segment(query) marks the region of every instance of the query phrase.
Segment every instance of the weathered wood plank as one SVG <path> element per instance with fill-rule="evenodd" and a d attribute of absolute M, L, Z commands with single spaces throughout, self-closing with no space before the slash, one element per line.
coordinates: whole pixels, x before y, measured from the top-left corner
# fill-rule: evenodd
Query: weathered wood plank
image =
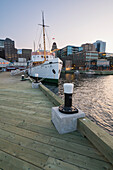
<path fill-rule="evenodd" d="M 56 138 L 61 139 L 67 141 L 71 143 L 71 142 L 75 143 L 74 142 L 84 146 L 91 147 L 93 147 L 89 141 L 81 136 L 76 132 L 74 132 L 67 134 L 61 135 L 57 133 L 57 131 L 54 132 L 50 130 L 45 128 L 45 129 L 40 127 L 39 125 L 37 129 L 38 130 L 32 131 L 33 130 L 29 128 L 28 130 L 27 128 L 25 129 L 16 127 L 16 125 L 14 125 L 10 124 L 5 121 L 3 122 L 5 123 L 1 122 L 0 123 L 0 128 L 6 130 L 20 135 L 27 136 L 29 138 L 38 139 L 40 141 L 50 140 L 50 137 L 58 137 Z M 41 140 L 40 138 L 41 136 Z M 30 137 L 31 136 L 33 137 Z"/>
<path fill-rule="evenodd" d="M 18 109 L 24 109 L 22 110 L 28 109 L 34 111 L 38 111 L 36 110 L 41 109 L 43 112 L 45 109 L 45 112 L 48 108 L 49 112 L 53 106 L 53 105 L 48 103 L 40 102 L 37 101 L 37 104 L 34 104 L 34 105 L 30 103 L 31 104 L 25 104 L 24 102 L 22 103 L 18 103 L 11 101 L 13 102 L 9 101 L 5 101 L 5 104 L 4 101 L 3 101 L 1 102 L 0 102 L 2 106 L 1 105 L 0 107 L 4 107 L 3 106 L 6 107 Z"/>
<path fill-rule="evenodd" d="M 113 136 L 110 135 L 98 126 L 93 122 L 92 123 L 89 119 L 85 118 L 86 119 L 82 118 L 84 119 L 79 119 L 78 122 L 78 128 L 81 133 L 87 137 L 100 152 L 104 154 L 103 155 L 111 162 L 112 165 L 113 163 Z"/>
<path fill-rule="evenodd" d="M 74 142 L 64 141 L 66 140 L 55 138 L 56 137 L 52 137 L 49 142 L 49 144 L 63 149 L 69 151 L 70 151 L 83 155 L 97 159 L 101 160 L 105 160 L 105 159 L 100 152 L 97 151 L 97 149 L 90 147 L 89 147 L 76 143 L 76 141 Z"/>
<path fill-rule="evenodd" d="M 85 169 L 77 166 L 72 165 L 74 164 L 69 164 L 63 161 L 53 158 L 49 157 L 44 167 L 45 170 L 83 170 Z"/>
<path fill-rule="evenodd" d="M 95 150 L 93 146 L 87 139 L 82 137 L 78 132 L 73 132 L 69 134 L 60 135 L 51 123 L 50 119 L 51 109 L 52 105 L 59 105 L 63 103 L 60 98 L 48 90 L 42 85 L 42 89 L 46 96 L 48 91 L 48 95 L 51 100 L 54 104 L 51 104 L 47 97 L 43 95 L 43 92 L 38 89 L 32 89 L 30 83 L 26 82 L 19 81 L 18 77 L 11 77 L 6 79 L 2 76 L 3 79 L 2 84 L 0 81 L 0 143 L 0 149 L 11 157 L 9 160 L 13 158 L 25 162 L 44 169 L 74 169 L 78 168 L 83 169 L 113 169 L 110 163 L 106 162 L 106 160 Z M 5 158 L 3 162 L 6 162 Z"/>
<path fill-rule="evenodd" d="M 41 86 L 39 86 L 42 91 L 43 91 L 46 96 L 48 96 L 48 97 L 52 103 L 56 106 L 63 104 L 63 103 L 62 99 L 61 99 L 52 92 L 42 84 L 39 85 Z"/>
<path fill-rule="evenodd" d="M 62 135 L 60 135 L 57 131 L 52 129 L 46 128 L 36 125 L 32 124 L 33 125 L 26 124 L 22 123 L 24 124 L 19 124 L 16 126 L 24 129 L 29 130 L 30 130 L 34 132 L 38 132 L 42 134 L 45 134 L 46 135 L 55 137 L 63 139 L 61 138 L 65 139 L 63 140 L 71 141 L 75 142 L 76 140 L 76 144 L 78 141 L 78 143 L 82 143 L 82 144 L 87 146 L 91 146 L 93 147 L 90 142 L 86 139 L 82 137 L 76 135 L 76 132 L 75 135 L 66 134 Z"/>
<path fill-rule="evenodd" d="M 51 112 L 51 108 L 47 108 L 46 106 L 46 108 L 42 107 L 38 107 L 38 109 L 31 111 L 33 110 L 31 109 L 24 108 L 21 106 L 22 107 L 17 107 L 11 106 L 13 107 L 8 107 L 7 105 L 3 105 L 1 106 L 0 104 L 0 109 L 3 109 L 9 111 L 14 111 L 18 113 L 20 112 L 21 113 L 23 112 L 26 113 L 36 114 L 34 113 L 38 110 L 38 112 L 49 112 L 50 113 Z"/>
<path fill-rule="evenodd" d="M 18 104 L 22 104 L 22 101 L 24 105 L 34 105 L 35 106 L 37 104 L 47 105 L 45 106 L 50 105 L 51 108 L 53 105 L 50 101 L 47 100 L 49 99 L 45 100 L 47 99 L 43 97 L 39 98 L 41 97 L 37 97 L 36 99 L 28 97 L 28 98 L 21 99 L 20 97 L 16 98 L 10 96 L 9 99 L 6 95 L 5 97 L 1 96 L 0 99 L 1 106 L 4 102 L 4 100 L 7 105 L 9 101 L 11 105 L 12 103 L 13 105 L 16 104 L 14 105 Z"/>
<path fill-rule="evenodd" d="M 56 137 L 62 139 L 72 142 L 80 143 L 81 145 L 93 147 L 89 141 L 85 138 L 84 138 L 77 133 L 79 132 L 73 132 L 68 134 L 64 134 L 62 135 L 58 134 L 58 133 L 55 128 L 49 128 L 47 125 L 47 127 L 43 127 L 41 123 L 40 126 L 36 124 L 34 124 L 34 121 L 32 124 L 25 122 L 24 118 L 23 121 L 19 120 L 9 119 L 3 117 L 0 119 L 0 123 L 4 123 L 6 125 L 12 125 L 20 128 L 23 129 L 38 133 L 39 133 L 46 136 Z M 43 125 L 45 126 L 45 124 Z"/>
<path fill-rule="evenodd" d="M 34 151 L 36 150 L 31 150 L 27 148 L 23 147 L 13 143 L 9 142 L 6 140 L 0 138 L 0 150 L 9 154 L 16 157 L 17 158 L 30 163 L 41 168 L 43 168 L 43 167 L 45 164 L 48 158 L 48 156 L 45 156 L 47 155 Z"/>
<path fill-rule="evenodd" d="M 5 140 L 0 138 L 0 149 L 6 152 L 7 144 L 8 146 L 8 151 L 11 154 L 23 159 L 26 160 L 26 154 L 27 156 L 27 161 L 30 157 L 30 164 L 32 160 L 32 163 L 35 165 L 42 167 L 42 161 L 44 167 L 44 160 L 46 160 L 47 156 L 53 157 L 54 158 L 59 159 L 65 162 L 73 164 L 76 166 L 78 166 L 91 169 L 104 169 L 102 168 L 112 169 L 112 166 L 108 163 L 104 161 L 100 160 L 102 161 L 93 158 L 81 155 L 76 153 L 61 149 L 57 147 L 52 146 L 47 144 L 42 143 L 29 139 L 24 138 L 13 134 L 8 135 L 8 132 L 7 134 L 1 133 L 1 137 L 3 134 L 5 138 Z M 32 159 L 31 161 L 31 156 L 29 156 L 28 157 L 28 153 L 32 153 Z M 33 158 L 37 155 L 38 158 L 36 163 L 36 157 L 35 160 Z M 9 149 L 9 144 L 10 146 L 11 149 Z M 15 146 L 17 148 L 12 148 Z M 5 142 L 3 145 L 3 141 Z M 24 151 L 24 152 L 21 151 L 25 150 Z M 6 134 L 6 138 L 5 136 Z"/>
<path fill-rule="evenodd" d="M 17 158 L 2 151 L 0 151 L 0 168 L 4 170 L 17 170 L 21 169 L 22 170 L 27 169 L 31 170 L 29 169 L 36 170 L 40 170 L 42 169 L 38 167 L 31 164 L 27 162 Z"/>
<path fill-rule="evenodd" d="M 0 129 L 4 130 L 8 132 L 10 132 L 14 134 L 28 138 L 41 142 L 45 143 L 49 143 L 49 142 L 51 138 L 51 136 L 48 136 L 44 134 L 44 135 L 40 133 L 36 132 L 33 132 L 25 129 L 19 128 L 15 126 L 10 125 L 5 123 L 0 123 Z"/>
<path fill-rule="evenodd" d="M 54 131 L 55 129 L 55 128 L 51 122 L 51 120 L 49 119 L 44 118 L 40 117 L 39 117 L 35 119 L 29 119 L 32 117 L 26 117 L 22 115 L 20 117 L 20 115 L 17 117 L 13 115 L 12 116 L 12 117 L 5 115 L 4 117 L 0 115 L 0 122 L 8 122 L 14 124 L 20 124 L 18 125 L 23 124 L 27 124 L 25 123 L 30 124 L 38 124 L 36 125 L 41 126 L 47 128 L 51 128 L 49 129 L 53 128 Z"/>
<path fill-rule="evenodd" d="M 23 112 L 25 113 L 19 112 L 20 113 L 13 111 L 9 110 L 11 111 L 9 111 L 5 109 L 6 110 L 2 109 L 1 110 L 0 115 L 3 114 L 6 116 L 7 114 L 11 116 L 15 115 L 19 116 L 28 117 L 28 118 L 32 117 L 32 119 L 36 119 L 40 118 L 51 119 L 50 117 L 51 113 L 45 112 L 37 112 L 31 113 L 30 111 L 27 113 Z M 78 134 L 80 134 L 79 132 Z"/>
<path fill-rule="evenodd" d="M 96 149 L 80 145 L 81 144 L 71 143 L 73 142 L 68 142 L 64 140 L 58 139 L 53 137 L 51 138 L 47 136 L 47 138 L 46 140 L 44 135 L 42 136 L 41 134 L 41 138 L 39 137 L 38 137 L 37 133 L 33 133 L 32 132 L 32 136 L 28 131 L 26 136 L 25 132 L 23 136 L 21 133 L 19 133 L 16 131 L 17 133 L 9 132 L 9 129 L 6 130 L 0 129 L 0 137 L 7 140 L 11 142 L 13 142 L 17 144 L 19 143 L 20 145 L 24 143 L 25 144 L 27 140 L 27 144 L 26 145 L 28 145 L 34 141 L 35 143 L 35 141 L 39 142 L 37 144 L 41 142 L 44 144 L 48 144 L 47 146 L 51 145 L 50 146 L 49 149 L 52 146 L 60 148 L 64 150 L 71 151 L 75 153 L 76 153 L 86 156 L 94 158 L 100 160 L 106 161 L 104 157 L 102 157 L 102 156 Z M 33 135 L 34 134 L 37 136 L 35 138 Z M 20 132 L 23 132 L 23 131 L 20 130 Z M 19 135 L 18 137 L 17 132 Z M 25 147 L 25 145 L 22 145 L 23 146 Z"/>

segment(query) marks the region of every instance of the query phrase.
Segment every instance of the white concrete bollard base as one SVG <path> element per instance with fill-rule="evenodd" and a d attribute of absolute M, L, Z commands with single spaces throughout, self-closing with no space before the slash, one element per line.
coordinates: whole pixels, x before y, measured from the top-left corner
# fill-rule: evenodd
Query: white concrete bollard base
<path fill-rule="evenodd" d="M 63 134 L 75 131 L 76 129 L 77 131 L 77 119 L 80 118 L 85 117 L 85 113 L 80 110 L 77 110 L 80 112 L 73 114 L 64 114 L 59 111 L 59 107 L 52 107 L 52 121 L 54 125 L 59 133 L 59 134 Z"/>
<path fill-rule="evenodd" d="M 38 85 L 42 83 L 40 83 L 32 83 L 32 88 L 38 88 L 40 86 Z"/>

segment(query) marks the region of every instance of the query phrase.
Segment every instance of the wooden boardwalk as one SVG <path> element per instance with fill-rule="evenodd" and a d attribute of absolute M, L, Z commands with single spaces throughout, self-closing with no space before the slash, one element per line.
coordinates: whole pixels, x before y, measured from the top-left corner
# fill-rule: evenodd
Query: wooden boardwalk
<path fill-rule="evenodd" d="M 51 109 L 54 105 L 44 94 L 40 89 L 32 89 L 30 81 L 20 81 L 20 77 L 16 76 L 12 78 L 9 73 L 0 73 L 0 168 L 6 170 L 37 170 L 35 169 L 67 170 L 89 169 L 90 170 L 113 169 L 112 165 L 108 162 L 100 152 L 85 138 L 78 132 L 71 133 L 62 135 L 58 134 L 55 128 L 51 122 Z"/>

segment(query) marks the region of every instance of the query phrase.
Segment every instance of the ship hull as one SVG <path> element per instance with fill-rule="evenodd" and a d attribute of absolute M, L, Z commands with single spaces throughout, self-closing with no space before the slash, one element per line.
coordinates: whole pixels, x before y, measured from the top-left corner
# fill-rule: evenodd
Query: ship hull
<path fill-rule="evenodd" d="M 54 58 L 54 59 L 47 61 L 44 63 L 34 67 L 30 67 L 28 70 L 28 75 L 34 78 L 37 77 L 34 75 L 38 74 L 38 78 L 41 79 L 46 82 L 58 84 L 58 80 L 59 80 L 62 67 L 62 61 L 58 58 Z"/>

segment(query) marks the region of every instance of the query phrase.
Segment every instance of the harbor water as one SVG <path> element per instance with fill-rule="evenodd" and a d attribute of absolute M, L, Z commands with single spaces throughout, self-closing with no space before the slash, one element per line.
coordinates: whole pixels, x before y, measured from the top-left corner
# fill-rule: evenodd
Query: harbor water
<path fill-rule="evenodd" d="M 63 99 L 64 99 L 63 86 L 64 83 L 73 83 L 74 85 L 73 101 L 73 105 L 85 112 L 86 116 L 108 132 L 109 133 L 112 135 L 113 135 L 113 75 L 103 76 L 88 75 L 84 75 L 78 74 L 79 75 L 71 74 L 62 74 L 59 82 L 59 86 L 58 87 L 52 86 L 46 86 L 56 94 L 58 95 Z"/>

